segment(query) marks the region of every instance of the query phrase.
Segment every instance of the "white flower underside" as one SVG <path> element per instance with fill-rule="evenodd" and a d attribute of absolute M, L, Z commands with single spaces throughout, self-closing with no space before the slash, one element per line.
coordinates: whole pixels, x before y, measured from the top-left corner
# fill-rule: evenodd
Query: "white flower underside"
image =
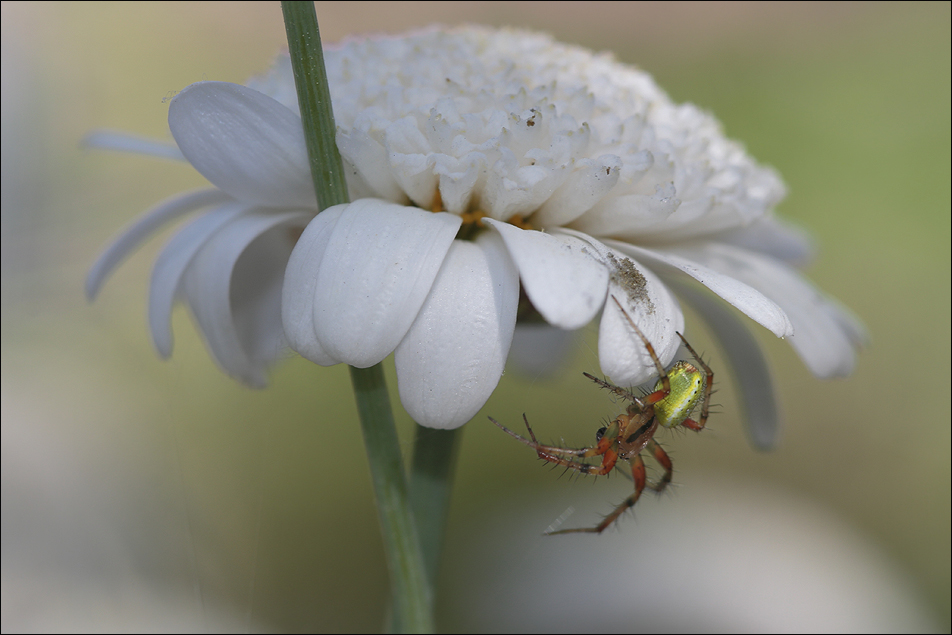
<path fill-rule="evenodd" d="M 598 350 L 602 371 L 618 384 L 637 385 L 657 374 L 645 348 L 609 296 L 615 296 L 667 365 L 676 355 L 685 318 L 665 282 L 690 290 L 699 283 L 781 338 L 786 336 L 813 372 L 826 377 L 850 372 L 863 332 L 856 320 L 800 277 L 794 268 L 810 255 L 807 239 L 769 215 L 784 193 L 780 179 L 723 136 L 715 119 L 691 105 L 676 105 L 641 71 L 533 33 L 467 27 L 348 42 L 325 53 L 341 151 L 353 203 L 317 212 L 288 58 L 247 87 L 208 81 L 189 86 L 173 99 L 168 122 L 181 154 L 217 188 L 165 203 L 121 237 L 92 270 L 86 290 L 93 297 L 109 272 L 159 223 L 186 212 L 213 207 L 172 239 L 156 264 L 150 300 L 150 322 L 157 348 L 165 356 L 172 350 L 168 316 L 175 298 L 187 300 L 217 361 L 233 376 L 260 386 L 285 337 L 293 349 L 318 364 L 374 365 L 395 351 L 401 401 L 419 423 L 434 427 L 455 427 L 472 418 L 495 388 L 510 350 L 521 288 L 545 321 L 562 329 L 580 329 L 602 311 Z M 745 399 L 760 445 L 770 445 L 777 423 L 771 387 L 752 380 Z M 734 364 L 764 365 L 745 330 L 714 327 L 726 350 L 744 350 Z M 474 241 L 458 239 L 463 214 L 480 213 L 484 229 Z M 724 310 L 718 324 L 737 322 Z"/>

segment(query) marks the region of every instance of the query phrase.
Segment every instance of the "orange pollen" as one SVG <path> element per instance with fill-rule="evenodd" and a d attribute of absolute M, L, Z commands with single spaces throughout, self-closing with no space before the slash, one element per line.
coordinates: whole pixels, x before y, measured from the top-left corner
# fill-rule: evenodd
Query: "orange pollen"
<path fill-rule="evenodd" d="M 479 210 L 475 210 L 471 211 L 467 211 L 461 214 L 461 218 L 464 225 L 468 225 L 475 224 L 482 227 L 482 218 L 487 217 L 487 214 Z"/>
<path fill-rule="evenodd" d="M 478 227 L 484 227 L 482 219 L 489 215 L 480 210 L 470 210 L 460 214 L 463 225 L 475 225 Z M 515 226 L 525 230 L 530 230 L 537 229 L 521 216 L 516 214 L 511 216 L 507 222 Z M 442 198 L 438 187 L 435 192 L 433 200 L 430 207 L 430 211 L 437 213 L 443 212 Z"/>
<path fill-rule="evenodd" d="M 513 215 L 508 219 L 508 223 L 525 230 L 531 230 L 535 229 L 532 225 L 521 216 L 519 215 Z"/>

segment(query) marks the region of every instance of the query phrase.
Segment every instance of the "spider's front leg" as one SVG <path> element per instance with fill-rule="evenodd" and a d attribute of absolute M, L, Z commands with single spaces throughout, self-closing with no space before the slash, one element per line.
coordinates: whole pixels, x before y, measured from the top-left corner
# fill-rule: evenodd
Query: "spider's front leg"
<path fill-rule="evenodd" d="M 631 395 L 630 400 L 637 405 L 640 412 L 644 412 L 647 407 L 667 398 L 671 391 L 671 387 L 668 375 L 663 366 L 653 346 L 641 330 L 624 309 L 621 303 L 616 296 L 612 295 L 612 299 L 625 319 L 642 342 L 658 373 L 660 388 L 656 386 L 656 390 L 640 399 Z M 609 384 L 605 387 L 614 387 Z"/>
<path fill-rule="evenodd" d="M 635 491 L 620 505 L 608 515 L 596 527 L 560 530 L 546 533 L 548 535 L 575 533 L 595 533 L 599 534 L 612 524 L 625 512 L 636 504 L 645 488 L 647 483 L 646 469 L 640 454 L 629 460 L 631 464 Z"/>
<path fill-rule="evenodd" d="M 618 459 L 617 448 L 617 420 L 612 424 L 615 430 L 614 434 L 601 434 L 596 447 L 576 449 L 544 445 L 538 442 L 525 415 L 523 415 L 524 420 L 531 439 L 527 439 L 509 429 L 490 417 L 490 421 L 507 433 L 535 450 L 538 457 L 546 461 L 569 468 L 584 474 L 606 475 L 613 469 Z M 600 465 L 594 465 L 567 457 L 589 458 L 602 455 L 602 461 Z"/>
<path fill-rule="evenodd" d="M 625 389 L 598 378 L 584 371 L 583 375 L 597 384 L 601 387 L 606 389 L 618 396 L 636 405 L 639 412 L 644 411 L 647 405 L 638 397 L 629 391 Z"/>

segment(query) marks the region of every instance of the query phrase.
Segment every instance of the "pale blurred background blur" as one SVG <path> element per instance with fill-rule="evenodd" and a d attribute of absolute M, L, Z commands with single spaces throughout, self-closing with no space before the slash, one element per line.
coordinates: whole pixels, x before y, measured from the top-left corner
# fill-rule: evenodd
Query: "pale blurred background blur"
<path fill-rule="evenodd" d="M 543 439 L 588 445 L 600 421 L 618 414 L 618 407 L 580 374 L 598 371 L 594 327 L 582 331 L 566 365 L 531 377 L 510 370 L 481 414 L 465 428 L 439 592 L 441 630 L 614 631 L 700 630 L 757 631 L 949 631 L 950 620 L 950 4 L 911 4 L 343 3 L 317 3 L 325 43 L 358 33 L 402 30 L 435 22 L 509 25 L 549 31 L 562 40 L 608 51 L 649 71 L 674 98 L 711 109 L 758 160 L 778 167 L 790 189 L 780 213 L 813 233 L 820 251 L 808 275 L 865 321 L 873 340 L 848 380 L 820 381 L 810 375 L 789 346 L 752 325 L 769 354 L 785 414 L 782 444 L 774 453 L 758 453 L 744 439 L 729 372 L 700 320 L 689 314 L 688 335 L 718 372 L 719 411 L 702 434 L 661 435 L 677 469 L 673 494 L 645 499 L 606 536 L 540 536 L 548 524 L 573 507 L 567 526 L 589 525 L 630 492 L 626 479 L 562 479 L 485 419 L 487 413 L 517 428 L 525 411 Z M 345 367 L 319 368 L 289 354 L 263 392 L 246 389 L 218 372 L 182 309 L 175 316 L 176 349 L 168 363 L 155 357 L 144 316 L 150 266 L 165 237 L 156 238 L 117 271 L 93 306 L 83 299 L 83 276 L 98 253 L 128 220 L 173 193 L 204 184 L 188 165 L 79 148 L 84 134 L 101 127 L 168 139 L 164 97 L 202 78 L 238 82 L 266 69 L 285 41 L 278 3 L 2 3 L 2 631 L 85 630 L 375 631 L 384 623 L 387 581 L 365 458 Z M 406 452 L 412 446 L 409 419 L 397 405 Z"/>

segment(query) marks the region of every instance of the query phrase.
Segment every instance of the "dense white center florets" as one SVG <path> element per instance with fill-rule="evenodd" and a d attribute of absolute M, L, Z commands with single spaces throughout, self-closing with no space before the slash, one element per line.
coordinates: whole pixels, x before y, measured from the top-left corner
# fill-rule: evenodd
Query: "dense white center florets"
<path fill-rule="evenodd" d="M 429 29 L 412 35 L 347 41 L 326 51 L 326 62 L 338 132 L 338 144 L 347 168 L 352 193 L 460 213 L 477 210 L 502 221 L 518 215 L 538 227 L 567 226 L 595 235 L 647 242 L 666 242 L 746 225 L 763 215 L 783 197 L 783 186 L 772 170 L 757 165 L 740 146 L 724 137 L 716 120 L 692 105 L 674 105 L 648 74 L 601 54 L 554 42 L 548 35 L 465 26 L 454 30 Z M 296 109 L 289 64 L 286 60 L 255 86 Z"/>

